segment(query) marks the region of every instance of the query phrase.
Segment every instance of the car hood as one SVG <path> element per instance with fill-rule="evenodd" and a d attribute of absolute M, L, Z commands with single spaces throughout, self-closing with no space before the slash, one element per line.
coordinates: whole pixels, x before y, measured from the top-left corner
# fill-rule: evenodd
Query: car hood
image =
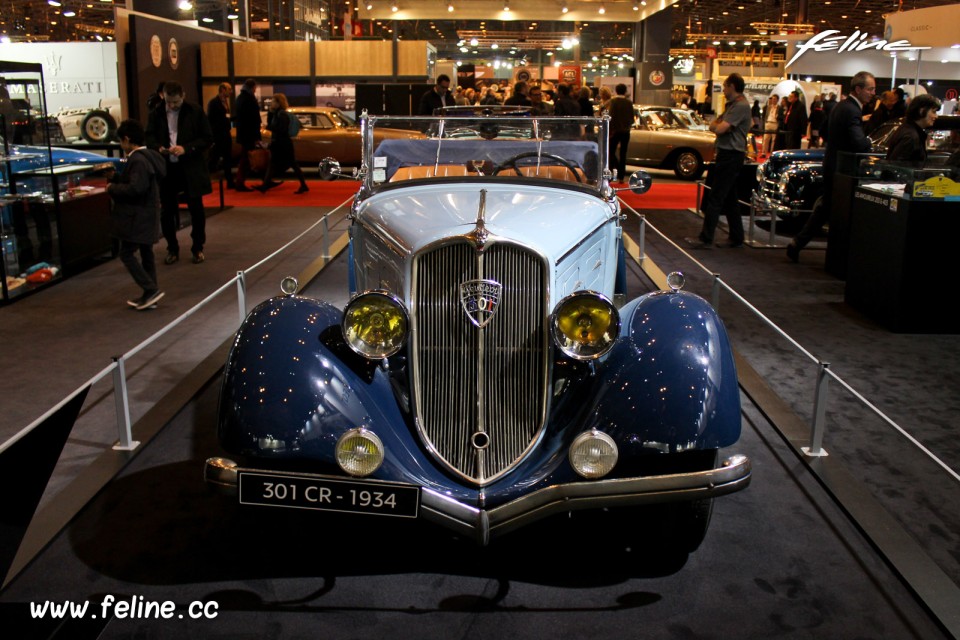
<path fill-rule="evenodd" d="M 816 149 L 798 150 L 790 150 L 774 151 L 764 165 L 764 171 L 767 176 L 778 176 L 790 165 L 801 162 L 806 163 L 822 163 L 825 153 L 824 148 L 814 148 Z"/>
<path fill-rule="evenodd" d="M 433 242 L 456 236 L 463 236 L 476 228 L 481 204 L 481 190 L 485 191 L 483 218 L 491 239 L 505 238 L 529 247 L 550 258 L 553 263 L 616 213 L 614 205 L 597 196 L 570 189 L 528 186 L 519 187 L 515 182 L 501 184 L 479 183 L 467 186 L 444 184 L 384 191 L 364 201 L 357 219 L 406 253 L 415 253 Z"/>

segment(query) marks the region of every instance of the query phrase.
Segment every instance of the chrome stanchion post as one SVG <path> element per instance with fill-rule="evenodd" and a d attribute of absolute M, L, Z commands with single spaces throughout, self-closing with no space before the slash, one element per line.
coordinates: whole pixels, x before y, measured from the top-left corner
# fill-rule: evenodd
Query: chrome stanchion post
<path fill-rule="evenodd" d="M 113 359 L 116 365 L 113 372 L 114 390 L 119 440 L 112 448 L 116 450 L 124 450 L 129 451 L 135 449 L 140 443 L 132 439 L 132 431 L 126 382 L 124 360 L 123 356 L 115 356 Z"/>
<path fill-rule="evenodd" d="M 700 208 L 700 204 L 702 201 L 702 193 L 704 186 L 704 182 L 699 180 L 696 182 L 697 186 L 697 193 L 696 198 L 695 209 L 698 214 L 703 214 Z"/>
<path fill-rule="evenodd" d="M 246 296 L 245 271 L 237 271 L 237 288 L 239 317 L 239 323 L 242 324 L 246 316 Z"/>
<path fill-rule="evenodd" d="M 824 457 L 829 454 L 822 448 L 823 435 L 825 428 L 825 418 L 827 398 L 828 376 L 827 371 L 830 365 L 825 362 L 820 362 L 818 370 L 815 397 L 814 416 L 810 446 L 801 448 L 804 454 L 811 457 Z"/>
<path fill-rule="evenodd" d="M 770 220 L 769 245 L 775 246 L 776 230 L 776 224 L 778 216 L 777 212 L 775 210 L 771 210 L 770 215 Z"/>
<path fill-rule="evenodd" d="M 327 260 L 331 259 L 330 258 L 329 223 L 328 222 L 329 215 L 325 215 L 322 219 L 323 227 L 323 250 L 322 257 Z"/>
<path fill-rule="evenodd" d="M 750 208 L 748 231 L 748 244 L 752 245 L 754 241 L 754 231 L 757 205 L 755 197 L 751 197 Z"/>
<path fill-rule="evenodd" d="M 639 256 L 640 260 L 645 260 L 645 224 L 646 222 L 645 215 L 642 214 L 638 217 L 640 218 L 639 235 L 638 241 L 639 247 Z"/>
<path fill-rule="evenodd" d="M 719 311 L 720 294 L 721 286 L 720 276 L 718 273 L 714 273 L 713 276 L 714 277 L 713 281 L 711 298 L 711 302 L 714 310 Z"/>

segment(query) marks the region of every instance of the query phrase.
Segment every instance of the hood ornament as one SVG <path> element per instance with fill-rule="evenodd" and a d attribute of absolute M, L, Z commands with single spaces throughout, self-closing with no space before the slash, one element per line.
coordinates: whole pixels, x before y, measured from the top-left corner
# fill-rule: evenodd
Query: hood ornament
<path fill-rule="evenodd" d="M 493 280 L 480 279 L 467 281 L 460 284 L 460 294 L 461 304 L 466 314 L 472 323 L 480 329 L 490 322 L 499 307 L 502 297 L 502 284 Z"/>
<path fill-rule="evenodd" d="M 486 189 L 480 189 L 480 198 L 478 211 L 474 229 L 466 234 L 466 237 L 471 240 L 478 250 L 482 250 L 489 236 L 489 232 L 485 225 Z"/>

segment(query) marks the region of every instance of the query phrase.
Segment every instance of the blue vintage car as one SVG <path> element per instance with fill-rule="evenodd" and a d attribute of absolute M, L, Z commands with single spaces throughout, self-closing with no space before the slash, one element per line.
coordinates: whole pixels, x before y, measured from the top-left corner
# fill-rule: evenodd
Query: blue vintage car
<path fill-rule="evenodd" d="M 608 119 L 439 117 L 409 120 L 363 117 L 364 147 L 360 189 L 352 206 L 350 237 L 351 300 L 344 309 L 295 293 L 295 282 L 285 281 L 286 294 L 260 303 L 242 323 L 225 366 L 216 428 L 225 454 L 206 460 L 205 480 L 239 497 L 240 504 L 425 519 L 482 543 L 554 514 L 581 510 L 616 511 L 628 536 L 659 528 L 687 552 L 696 548 L 707 530 L 713 498 L 748 486 L 751 462 L 742 454 L 717 455 L 739 439 L 741 424 L 738 383 L 731 347 L 722 321 L 704 299 L 682 290 L 682 277 L 673 273 L 670 287 L 615 306 L 623 273 L 620 206 L 605 162 Z M 380 125 L 429 132 L 428 138 L 373 142 L 373 131 Z M 630 180 L 636 193 L 649 189 L 649 176 L 639 171 Z M 597 127 L 599 143 L 579 139 L 583 125 Z M 655 513 L 668 522 L 651 522 L 645 506 L 671 504 Z"/>

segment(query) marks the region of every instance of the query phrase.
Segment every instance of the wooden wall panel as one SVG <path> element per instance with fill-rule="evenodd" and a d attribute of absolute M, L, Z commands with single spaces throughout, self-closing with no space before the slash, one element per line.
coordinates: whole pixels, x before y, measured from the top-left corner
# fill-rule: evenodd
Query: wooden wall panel
<path fill-rule="evenodd" d="M 428 42 L 420 41 L 400 41 L 398 44 L 398 76 L 403 77 L 426 77 L 428 73 L 428 49 L 430 46 Z"/>
<path fill-rule="evenodd" d="M 229 75 L 228 64 L 228 42 L 201 42 L 201 76 L 214 77 L 221 77 Z"/>
<path fill-rule="evenodd" d="M 278 77 L 310 77 L 309 41 L 280 41 L 278 42 L 234 42 L 234 75 L 239 78 L 251 77 L 263 81 Z"/>
<path fill-rule="evenodd" d="M 318 78 L 329 77 L 360 76 L 389 76 L 393 74 L 392 57 L 392 43 L 388 41 L 315 41 L 316 74 Z"/>

